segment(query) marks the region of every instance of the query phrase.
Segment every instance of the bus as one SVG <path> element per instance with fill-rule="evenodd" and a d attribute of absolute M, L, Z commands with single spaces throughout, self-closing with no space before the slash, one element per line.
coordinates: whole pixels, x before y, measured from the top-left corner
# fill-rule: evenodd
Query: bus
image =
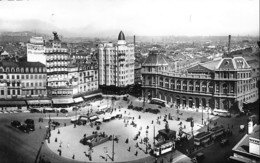
<path fill-rule="evenodd" d="M 217 126 L 213 127 L 210 131 L 212 134 L 212 138 L 215 139 L 216 139 L 222 136 L 225 132 L 225 128 L 220 126 Z"/>
<path fill-rule="evenodd" d="M 173 150 L 174 148 L 175 150 L 175 146 L 174 142 L 170 141 L 165 141 L 167 142 L 162 142 L 155 145 L 153 152 L 153 153 L 155 156 L 159 156 L 163 154 L 167 153 Z"/>
<path fill-rule="evenodd" d="M 228 111 L 219 109 L 214 109 L 213 111 L 213 115 L 225 117 L 231 117 L 231 115 Z"/>
<path fill-rule="evenodd" d="M 204 144 L 210 141 L 212 137 L 212 133 L 210 132 L 202 132 L 198 134 L 194 137 L 194 145 L 199 146 Z"/>
<path fill-rule="evenodd" d="M 156 98 L 152 98 L 150 101 L 150 104 L 156 104 L 162 106 L 162 107 L 166 107 L 166 101 Z"/>

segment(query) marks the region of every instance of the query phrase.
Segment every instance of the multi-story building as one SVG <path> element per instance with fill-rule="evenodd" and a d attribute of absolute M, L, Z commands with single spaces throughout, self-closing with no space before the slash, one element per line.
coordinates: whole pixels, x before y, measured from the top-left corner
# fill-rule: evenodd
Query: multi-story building
<path fill-rule="evenodd" d="M 140 78 L 142 77 L 141 74 L 141 68 L 142 68 L 141 64 L 137 63 L 135 64 L 134 75 L 134 83 L 137 84 L 141 84 L 142 79 Z"/>
<path fill-rule="evenodd" d="M 14 100 L 24 99 L 22 100 L 31 99 L 43 98 L 47 96 L 46 85 L 46 70 L 45 65 L 39 62 L 13 62 L 3 61 L 1 62 L 0 63 L 0 98 L 5 100 L 9 100 L 10 99 L 16 101 Z M 5 101 L 2 101 L 4 106 L 5 105 Z M 7 104 L 10 105 L 12 104 Z"/>
<path fill-rule="evenodd" d="M 45 65 L 46 65 L 46 57 L 45 52 L 44 39 L 41 37 L 33 37 L 30 39 L 30 43 L 27 43 L 27 61 L 30 62 L 40 62 Z"/>
<path fill-rule="evenodd" d="M 117 44 L 107 43 L 101 44 L 100 43 L 98 52 L 99 68 L 99 84 L 102 89 L 103 92 L 112 93 L 123 94 L 127 92 L 130 86 L 134 84 L 134 65 L 135 61 L 134 50 L 134 45 L 131 44 L 129 45 L 126 44 L 124 33 L 121 31 L 119 34 Z"/>
<path fill-rule="evenodd" d="M 61 41 L 58 36 L 54 31 L 54 39 L 49 42 L 46 42 L 45 45 L 46 64 L 47 72 L 47 82 L 48 96 L 52 97 L 59 96 L 72 96 L 73 94 L 73 88 L 72 83 L 69 82 L 68 73 L 69 55 L 66 47 L 63 47 Z"/>
<path fill-rule="evenodd" d="M 259 132 L 260 126 L 258 125 L 254 125 L 252 124 L 253 131 L 251 133 L 245 134 L 243 138 L 234 146 L 232 150 L 233 154 L 234 155 L 229 157 L 231 163 L 232 162 L 239 162 L 243 163 L 248 162 L 255 163 L 260 161 L 260 139 Z M 248 125 L 250 128 L 250 121 Z"/>
<path fill-rule="evenodd" d="M 154 97 L 186 107 L 195 108 L 201 108 L 209 107 L 212 109 L 224 109 L 228 110 L 232 108 L 237 108 L 242 109 L 243 103 L 247 101 L 247 100 L 258 99 L 258 88 L 255 86 L 259 77 L 251 75 L 251 69 L 243 57 L 228 57 L 204 63 L 200 63 L 188 69 L 178 72 L 171 71 L 165 58 L 155 49 L 150 52 L 148 57 L 142 65 L 142 73 L 144 96 Z"/>

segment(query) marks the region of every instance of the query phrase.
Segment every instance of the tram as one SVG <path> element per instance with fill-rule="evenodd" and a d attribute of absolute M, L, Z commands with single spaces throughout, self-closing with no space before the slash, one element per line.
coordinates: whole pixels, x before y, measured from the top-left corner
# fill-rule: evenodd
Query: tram
<path fill-rule="evenodd" d="M 174 148 L 175 150 L 175 143 L 171 141 L 167 141 L 169 142 L 163 142 L 156 144 L 154 148 L 153 153 L 155 156 L 159 156 L 163 154 L 167 153 L 173 150 Z"/>

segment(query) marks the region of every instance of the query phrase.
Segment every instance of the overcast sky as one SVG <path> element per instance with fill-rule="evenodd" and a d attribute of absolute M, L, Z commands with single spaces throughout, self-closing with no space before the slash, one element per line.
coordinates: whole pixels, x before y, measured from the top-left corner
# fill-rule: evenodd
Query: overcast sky
<path fill-rule="evenodd" d="M 17 1 L 0 0 L 0 31 L 15 31 L 28 30 L 48 32 L 55 30 L 65 36 L 110 36 L 119 33 L 120 29 L 124 31 L 125 35 L 145 35 L 149 36 L 168 35 L 202 35 L 206 36 L 211 35 L 250 35 L 259 36 L 259 0 L 29 0 Z"/>

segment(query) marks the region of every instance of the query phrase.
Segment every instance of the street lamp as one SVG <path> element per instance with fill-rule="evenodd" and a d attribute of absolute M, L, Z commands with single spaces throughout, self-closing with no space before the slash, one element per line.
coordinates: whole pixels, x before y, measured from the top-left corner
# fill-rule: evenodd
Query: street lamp
<path fill-rule="evenodd" d="M 200 103 L 200 107 L 202 110 L 202 126 L 204 124 L 203 121 L 203 105 L 202 107 Z"/>
<path fill-rule="evenodd" d="M 146 152 L 145 152 L 147 155 L 148 151 L 148 130 L 146 130 Z"/>

